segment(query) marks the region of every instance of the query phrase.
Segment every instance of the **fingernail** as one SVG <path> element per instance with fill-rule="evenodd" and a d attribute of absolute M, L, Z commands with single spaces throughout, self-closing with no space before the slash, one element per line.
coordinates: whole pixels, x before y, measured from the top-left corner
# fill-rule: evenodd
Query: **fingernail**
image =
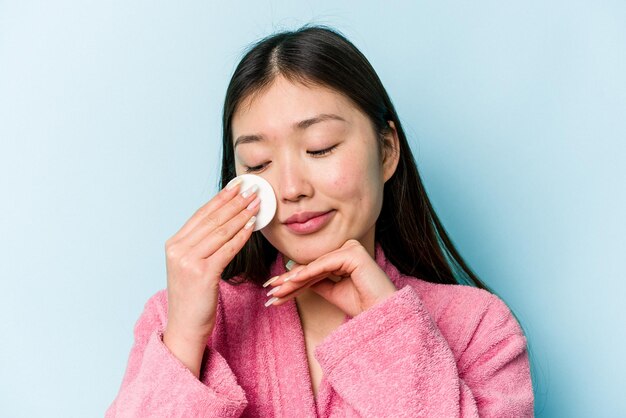
<path fill-rule="evenodd" d="M 269 291 L 266 296 L 270 296 L 275 293 L 280 289 L 282 285 L 280 285 L 276 287 Z"/>
<path fill-rule="evenodd" d="M 254 184 L 252 186 L 247 189 L 243 192 L 241 194 L 243 198 L 247 198 L 249 196 L 253 193 L 255 193 L 258 189 L 258 185 Z"/>
<path fill-rule="evenodd" d="M 231 190 L 240 185 L 242 181 L 241 178 L 234 178 L 226 185 L 226 189 L 229 190 Z"/>
<path fill-rule="evenodd" d="M 286 268 L 287 270 L 291 270 L 295 264 L 295 261 L 291 260 L 289 260 L 286 264 Z"/>
<path fill-rule="evenodd" d="M 265 303 L 265 307 L 268 307 L 269 306 L 279 299 L 280 298 L 274 297 L 272 298 Z"/>
<path fill-rule="evenodd" d="M 278 279 L 279 276 L 275 276 L 273 277 L 263 284 L 263 287 L 266 287 Z"/>
<path fill-rule="evenodd" d="M 252 210 L 258 206 L 260 202 L 260 198 L 258 196 L 247 206 L 247 210 Z"/>
<path fill-rule="evenodd" d="M 252 216 L 244 226 L 244 229 L 250 229 L 254 224 L 256 220 L 256 216 Z"/>

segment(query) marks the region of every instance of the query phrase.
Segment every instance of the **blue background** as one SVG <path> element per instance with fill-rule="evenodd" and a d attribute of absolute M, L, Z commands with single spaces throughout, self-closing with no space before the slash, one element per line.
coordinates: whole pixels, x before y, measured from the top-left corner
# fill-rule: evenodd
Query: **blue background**
<path fill-rule="evenodd" d="M 528 334 L 535 378 L 537 417 L 626 417 L 624 286 L 626 179 L 626 5 L 623 1 L 431 2 L 318 1 L 302 2 L 278 1 L 110 1 L 0 1 L 0 189 L 2 200 L 0 223 L 0 374 L 0 415 L 8 417 L 100 417 L 118 392 L 132 341 L 133 326 L 149 296 L 165 286 L 164 242 L 217 190 L 221 109 L 227 82 L 247 45 L 278 29 L 292 29 L 309 22 L 329 24 L 344 32 L 369 58 L 389 92 L 403 121 L 431 200 L 458 248 L 478 274 L 510 304 Z"/>

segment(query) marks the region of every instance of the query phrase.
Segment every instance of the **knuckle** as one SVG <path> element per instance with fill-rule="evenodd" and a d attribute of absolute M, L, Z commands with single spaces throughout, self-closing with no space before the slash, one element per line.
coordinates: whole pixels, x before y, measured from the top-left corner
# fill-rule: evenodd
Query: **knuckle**
<path fill-rule="evenodd" d="M 209 215 L 211 216 L 206 216 L 203 221 L 204 224 L 210 227 L 218 227 L 220 224 L 220 220 L 218 216 L 214 215 Z"/>
<path fill-rule="evenodd" d="M 173 260 L 177 258 L 179 254 L 179 249 L 177 245 L 174 245 L 170 243 L 168 243 L 165 248 L 166 256 L 168 259 Z"/>
<path fill-rule="evenodd" d="M 215 197 L 216 202 L 220 204 L 226 203 L 228 199 L 225 194 L 221 193 L 218 193 Z"/>
<path fill-rule="evenodd" d="M 347 247 L 352 247 L 359 246 L 361 245 L 359 241 L 355 239 L 350 239 L 344 244 L 346 248 Z"/>
<path fill-rule="evenodd" d="M 206 206 L 204 206 L 200 208 L 196 211 L 197 215 L 203 217 L 208 215 L 208 207 Z"/>
<path fill-rule="evenodd" d="M 190 268 L 191 262 L 187 256 L 182 256 L 184 257 L 181 257 L 178 263 L 181 269 L 187 270 Z"/>
<path fill-rule="evenodd" d="M 189 257 L 185 256 L 180 259 L 179 264 L 180 269 L 187 275 L 190 275 L 196 277 L 202 275 L 202 270 L 201 265 L 193 260 Z"/>
<path fill-rule="evenodd" d="M 230 259 L 234 257 L 237 253 L 237 251 L 235 247 L 233 246 L 227 246 L 225 249 L 226 256 Z"/>
<path fill-rule="evenodd" d="M 219 236 L 221 237 L 225 237 L 229 235 L 229 229 L 224 226 L 222 226 L 215 229 L 214 233 Z"/>
<path fill-rule="evenodd" d="M 230 210 L 235 212 L 240 210 L 242 208 L 244 200 L 242 196 L 240 194 L 239 196 L 228 204 L 230 208 Z"/>

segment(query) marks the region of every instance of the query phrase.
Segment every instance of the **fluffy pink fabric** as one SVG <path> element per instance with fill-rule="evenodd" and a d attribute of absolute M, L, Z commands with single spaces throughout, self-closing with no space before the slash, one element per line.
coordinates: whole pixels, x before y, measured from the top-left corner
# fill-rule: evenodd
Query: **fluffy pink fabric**
<path fill-rule="evenodd" d="M 236 286 L 221 282 L 217 325 L 207 345 L 200 379 L 196 378 L 163 344 L 162 335 L 167 319 L 167 295 L 163 289 L 148 300 L 134 330 L 135 338 L 119 393 L 106 413 L 106 417 L 488 417 L 533 417 L 533 393 L 525 338 L 517 322 L 506 305 L 497 297 L 485 291 L 467 286 L 435 284 L 400 274 L 376 245 L 376 260 L 399 290 L 391 297 L 353 318 L 349 317 L 316 348 L 315 355 L 324 372 L 316 400 L 312 391 L 303 332 L 295 300 L 276 307 L 264 308 L 266 290 L 251 284 Z M 285 271 L 279 260 L 272 266 L 272 276 Z"/>

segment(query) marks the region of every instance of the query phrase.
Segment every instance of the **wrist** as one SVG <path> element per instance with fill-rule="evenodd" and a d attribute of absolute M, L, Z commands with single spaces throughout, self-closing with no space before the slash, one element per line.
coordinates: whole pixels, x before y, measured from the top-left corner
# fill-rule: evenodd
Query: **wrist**
<path fill-rule="evenodd" d="M 211 333 L 194 331 L 182 330 L 174 326 L 167 325 L 163 333 L 163 337 L 164 343 L 166 339 L 171 342 L 175 341 L 179 343 L 184 344 L 191 347 L 202 347 L 207 344 L 209 338 Z"/>
<path fill-rule="evenodd" d="M 390 283 L 390 286 L 379 292 L 376 298 L 370 303 L 368 305 L 363 311 L 370 309 L 370 308 L 383 302 L 394 295 L 398 290 L 393 283 Z"/>
<path fill-rule="evenodd" d="M 182 336 L 166 328 L 163 333 L 163 343 L 167 348 L 184 366 L 188 368 L 195 377 L 199 379 L 201 366 L 208 338 L 205 339 Z"/>
<path fill-rule="evenodd" d="M 215 318 L 198 323 L 199 321 L 195 320 L 191 321 L 178 315 L 174 315 L 170 311 L 165 326 L 165 332 L 174 337 L 193 344 L 204 344 L 212 334 L 215 323 Z"/>

